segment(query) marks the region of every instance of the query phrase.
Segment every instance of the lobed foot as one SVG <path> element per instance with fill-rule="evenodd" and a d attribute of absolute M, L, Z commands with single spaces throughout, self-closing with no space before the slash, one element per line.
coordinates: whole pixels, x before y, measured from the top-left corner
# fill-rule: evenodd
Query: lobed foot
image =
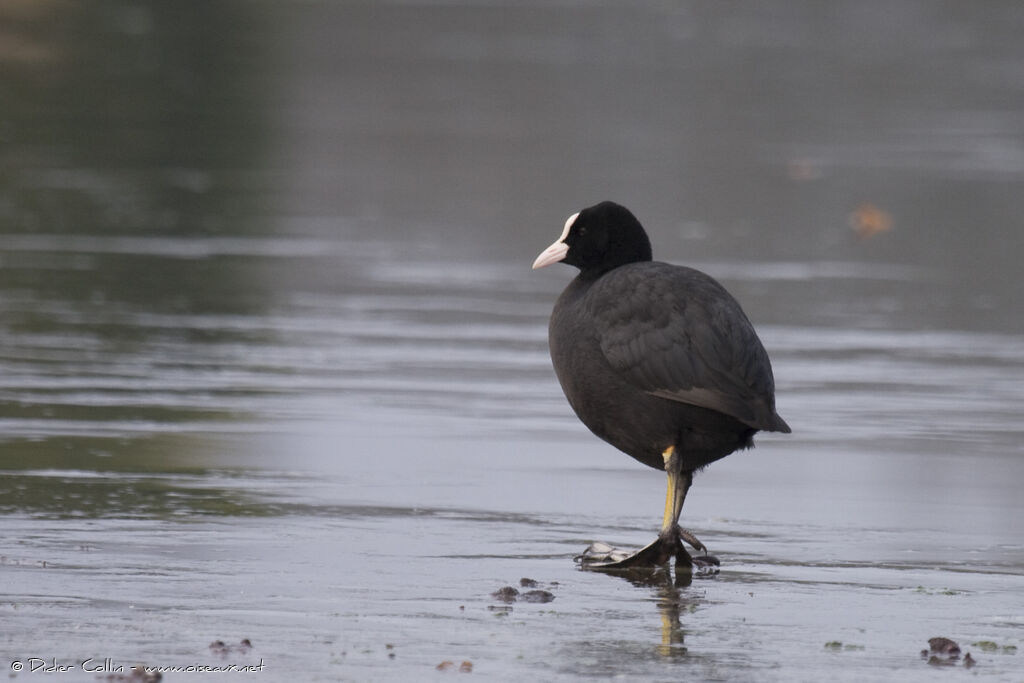
<path fill-rule="evenodd" d="M 665 544 L 660 538 L 638 551 L 627 551 L 602 542 L 596 542 L 592 544 L 576 559 L 585 569 L 615 569 L 654 568 L 666 564 L 675 554 L 675 547 Z"/>
<path fill-rule="evenodd" d="M 638 551 L 632 552 L 623 550 L 602 542 L 595 542 L 576 558 L 583 568 L 595 570 L 613 570 L 641 568 L 655 568 L 666 564 L 674 557 L 677 572 L 684 571 L 700 576 L 717 574 L 720 566 L 719 559 L 707 554 L 706 547 L 692 533 L 677 526 L 672 532 L 662 534 L 654 541 Z M 683 546 L 683 539 L 697 550 L 705 551 L 703 555 L 692 557 Z"/>

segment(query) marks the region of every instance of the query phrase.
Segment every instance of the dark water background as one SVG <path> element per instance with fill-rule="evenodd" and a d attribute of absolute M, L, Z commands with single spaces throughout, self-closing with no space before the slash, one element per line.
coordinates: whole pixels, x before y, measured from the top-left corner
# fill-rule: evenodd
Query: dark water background
<path fill-rule="evenodd" d="M 17 680 L 35 680 L 30 657 L 71 667 L 53 680 L 94 680 L 89 666 L 263 666 L 259 680 L 431 680 L 466 674 L 435 669 L 447 660 L 489 680 L 928 680 L 959 678 L 1024 681 L 1024 276 L 1024 6 L 1013 2 L 514 3 L 78 2 L 11 0 L 0 9 L 0 665 Z M 528 270 L 571 212 L 607 197 L 629 205 L 650 230 L 657 258 L 696 266 L 719 278 L 745 305 L 774 361 L 779 409 L 795 433 L 759 437 L 758 448 L 717 462 L 696 480 L 683 519 L 724 562 L 720 576 L 677 587 L 659 577 L 637 582 L 576 570 L 571 558 L 594 539 L 637 547 L 652 539 L 662 511 L 663 477 L 598 442 L 572 416 L 551 373 L 545 320 L 571 269 Z M 931 636 L 951 636 L 979 662 L 938 671 L 918 655 Z M 503 606 L 490 593 L 532 577 L 556 600 Z M 232 674 L 165 673 L 171 682 Z"/>

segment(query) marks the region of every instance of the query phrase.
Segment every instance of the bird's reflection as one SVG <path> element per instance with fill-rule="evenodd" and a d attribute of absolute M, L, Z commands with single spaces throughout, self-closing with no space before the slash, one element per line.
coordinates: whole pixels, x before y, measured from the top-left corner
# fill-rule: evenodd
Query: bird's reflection
<path fill-rule="evenodd" d="M 687 650 L 684 644 L 685 632 L 680 617 L 684 611 L 692 611 L 697 603 L 697 598 L 686 589 L 693 583 L 693 573 L 688 571 L 674 571 L 666 565 L 654 568 L 636 568 L 601 572 L 625 579 L 637 587 L 650 589 L 655 597 L 655 603 L 661 619 L 661 641 L 656 649 L 658 654 L 666 658 L 687 656 Z"/>

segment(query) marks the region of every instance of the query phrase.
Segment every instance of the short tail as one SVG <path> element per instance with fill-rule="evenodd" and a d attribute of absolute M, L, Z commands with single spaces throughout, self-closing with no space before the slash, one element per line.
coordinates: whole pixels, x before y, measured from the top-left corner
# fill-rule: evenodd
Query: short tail
<path fill-rule="evenodd" d="M 791 429 L 787 423 L 777 414 L 772 414 L 772 423 L 770 428 L 765 431 L 768 431 L 786 433 L 791 433 Z"/>

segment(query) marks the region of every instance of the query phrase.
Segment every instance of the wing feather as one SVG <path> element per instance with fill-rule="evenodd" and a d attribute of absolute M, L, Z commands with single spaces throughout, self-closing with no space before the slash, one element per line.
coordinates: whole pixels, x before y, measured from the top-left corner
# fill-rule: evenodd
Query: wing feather
<path fill-rule="evenodd" d="M 587 293 L 587 309 L 597 323 L 600 347 L 609 364 L 638 389 L 659 397 L 719 411 L 757 429 L 778 429 L 785 424 L 774 412 L 774 383 L 769 359 L 752 326 L 735 299 L 713 279 L 693 269 L 661 263 L 646 262 L 621 267 L 604 275 Z"/>

